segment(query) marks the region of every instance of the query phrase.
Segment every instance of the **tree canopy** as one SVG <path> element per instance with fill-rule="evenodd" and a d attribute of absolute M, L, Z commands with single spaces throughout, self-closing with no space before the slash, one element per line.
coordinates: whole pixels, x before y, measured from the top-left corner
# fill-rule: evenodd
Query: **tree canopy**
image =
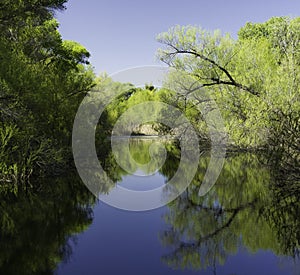
<path fill-rule="evenodd" d="M 0 130 L 1 145 L 0 150 L 1 160 L 0 164 L 2 187 L 15 190 L 19 183 L 26 180 L 32 173 L 41 173 L 45 171 L 56 171 L 70 156 L 70 141 L 73 120 L 80 102 L 94 84 L 94 74 L 88 60 L 90 53 L 81 45 L 74 41 L 64 41 L 58 31 L 59 24 L 54 17 L 56 11 L 65 9 L 65 1 L 48 0 L 38 1 L 1 1 L 0 22 Z"/>
<path fill-rule="evenodd" d="M 275 138 L 280 135 L 286 141 L 284 150 L 288 150 L 295 145 L 299 147 L 299 88 L 300 79 L 299 74 L 299 53 L 300 49 L 299 42 L 300 33 L 299 28 L 299 18 L 275 17 L 264 23 L 248 23 L 240 29 L 238 39 L 234 39 L 228 34 L 223 35 L 220 31 L 206 31 L 199 27 L 188 26 L 184 27 L 177 26 L 159 35 L 157 40 L 165 46 L 158 53 L 159 58 L 182 75 L 186 74 L 198 84 L 198 89 L 208 91 L 220 108 L 226 124 L 231 143 L 241 147 L 259 147 L 272 144 L 276 147 L 282 147 L 282 140 Z M 285 136 L 286 131 L 293 133 L 290 137 Z"/>

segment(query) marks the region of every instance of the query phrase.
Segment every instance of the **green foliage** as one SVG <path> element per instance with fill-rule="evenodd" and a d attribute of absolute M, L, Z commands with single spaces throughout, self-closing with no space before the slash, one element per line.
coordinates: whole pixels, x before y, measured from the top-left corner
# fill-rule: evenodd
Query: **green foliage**
<path fill-rule="evenodd" d="M 94 73 L 88 63 L 89 52 L 81 45 L 72 41 L 63 41 L 58 31 L 59 24 L 53 16 L 56 10 L 63 9 L 65 1 L 48 0 L 44 1 L 7 1 L 1 2 L 0 27 L 0 128 L 1 143 L 0 148 L 1 161 L 0 180 L 8 186 L 5 190 L 11 189 L 16 190 L 15 186 L 23 186 L 32 173 L 41 175 L 45 172 L 57 173 L 66 163 L 70 157 L 71 132 L 74 118 L 78 107 L 82 99 L 94 84 Z"/>
<path fill-rule="evenodd" d="M 27 1 L 19 0 L 2 0 L 0 4 L 0 28 L 19 27 L 24 25 L 24 21 L 29 18 L 33 19 L 37 25 L 43 22 L 52 18 L 56 10 L 64 10 L 65 8 L 64 4 L 68 1 L 66 0 L 44 0 L 40 1 L 34 0 L 25 0 Z"/>
<path fill-rule="evenodd" d="M 97 108 L 94 103 L 95 101 L 100 102 L 105 102 L 106 98 L 111 98 L 111 101 L 105 107 L 105 109 L 101 116 L 97 130 L 97 136 L 100 141 L 104 139 L 111 134 L 113 128 L 118 119 L 128 110 L 132 107 L 149 101 L 167 102 L 167 98 L 171 98 L 171 93 L 164 89 L 157 89 L 150 85 L 146 85 L 144 89 L 135 87 L 129 83 L 123 83 L 113 82 L 108 76 L 98 80 L 97 84 L 89 94 L 90 98 L 90 102 L 93 107 Z M 149 128 L 155 132 L 160 133 L 164 131 L 164 126 L 154 122 L 149 124 Z M 144 117 L 146 122 L 148 118 L 146 113 L 139 113 L 139 117 L 142 121 Z M 157 121 L 161 115 L 158 110 L 154 110 Z M 140 134 L 137 128 L 135 134 Z M 92 99 L 97 97 L 97 100 Z"/>
<path fill-rule="evenodd" d="M 174 82 L 181 83 L 181 88 L 172 89 L 185 99 L 192 94 L 192 88 L 198 87 L 193 102 L 197 104 L 207 105 L 202 95 L 204 89 L 217 104 L 223 116 L 229 136 L 230 145 L 242 148 L 255 148 L 286 147 L 282 144 L 295 144 L 299 149 L 299 131 L 289 124 L 277 122 L 293 120 L 294 125 L 299 123 L 298 113 L 300 112 L 299 105 L 300 62 L 299 31 L 300 18 L 275 17 L 264 23 L 247 23 L 239 32 L 239 36 L 237 40 L 232 39 L 228 34 L 223 35 L 218 31 L 210 32 L 197 27 L 176 27 L 158 36 L 158 41 L 166 46 L 157 53 L 160 59 L 178 72 L 177 76 L 173 74 L 168 82 L 168 86 L 174 86 Z M 283 134 L 287 132 L 293 132 L 292 137 Z M 205 127 L 198 128 L 205 135 Z M 199 114 L 195 113 L 191 117 L 199 117 Z M 275 139 L 275 131 L 280 138 Z M 286 129 L 287 124 L 292 127 Z"/>
<path fill-rule="evenodd" d="M 260 249 L 270 250 L 279 255 L 289 255 L 293 257 L 299 255 L 299 220 L 297 214 L 299 209 L 300 119 L 300 92 L 300 57 L 299 30 L 300 18 L 277 17 L 258 24 L 248 23 L 241 29 L 237 40 L 232 39 L 229 35 L 223 35 L 219 32 L 209 32 L 197 27 L 175 27 L 157 37 L 164 46 L 158 53 L 159 58 L 175 70 L 166 83 L 166 87 L 173 91 L 169 102 L 174 102 L 188 116 L 202 136 L 207 135 L 207 128 L 203 127 L 203 115 L 194 111 L 193 105 L 197 104 L 210 112 L 210 99 L 215 101 L 223 117 L 229 137 L 229 148 L 248 149 L 264 149 L 268 154 L 264 163 L 268 163 L 270 170 L 265 167 L 253 156 L 228 157 L 218 180 L 212 191 L 204 197 L 199 197 L 198 192 L 209 160 L 200 160 L 198 173 L 186 192 L 170 204 L 170 211 L 165 217 L 171 228 L 162 234 L 162 242 L 166 245 L 174 248 L 171 253 L 163 257 L 163 261 L 175 268 L 193 268 L 200 269 L 224 263 L 229 255 L 234 254 L 241 245 L 254 252 Z M 192 111 L 187 108 L 189 100 Z"/>

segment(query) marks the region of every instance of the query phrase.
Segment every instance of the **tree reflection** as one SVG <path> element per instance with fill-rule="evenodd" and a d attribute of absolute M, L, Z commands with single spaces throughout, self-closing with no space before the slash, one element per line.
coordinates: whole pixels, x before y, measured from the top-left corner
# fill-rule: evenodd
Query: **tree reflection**
<path fill-rule="evenodd" d="M 209 267 L 215 268 L 219 264 L 224 264 L 229 256 L 237 253 L 239 248 L 244 247 L 253 254 L 259 250 L 270 250 L 277 255 L 286 255 L 295 257 L 299 256 L 300 224 L 299 220 L 300 204 L 299 170 L 295 166 L 288 172 L 275 165 L 270 167 L 263 165 L 266 161 L 261 155 L 241 154 L 228 157 L 218 181 L 208 194 L 202 197 L 198 195 L 200 185 L 204 177 L 210 158 L 210 154 L 202 154 L 196 176 L 185 192 L 168 205 L 168 212 L 164 217 L 169 228 L 160 234 L 161 242 L 171 249 L 170 253 L 162 257 L 162 261 L 175 268 L 184 268 L 201 269 Z M 93 217 L 92 208 L 97 199 L 86 188 L 78 177 L 70 176 L 64 178 L 49 180 L 38 185 L 34 185 L 36 189 L 15 197 L 2 194 L 0 204 L 0 274 L 52 274 L 61 261 L 67 261 L 72 252 L 69 239 L 76 241 L 76 234 L 82 232 L 91 224 Z M 111 181 L 102 181 L 98 187 L 100 193 L 108 193 L 127 173 L 119 167 L 108 143 L 102 145 L 98 153 L 101 164 Z M 170 180 L 178 168 L 180 160 L 180 148 L 175 142 L 165 142 L 167 160 L 158 172 Z M 130 144 L 130 152 L 135 161 L 142 164 L 150 162 L 149 148 L 155 140 L 134 140 Z M 153 167 L 148 168 L 153 171 L 157 162 L 153 162 Z M 140 169 L 132 162 L 133 169 Z M 183 167 L 188 171 L 189 167 Z"/>
<path fill-rule="evenodd" d="M 74 171 L 74 174 L 56 179 L 51 179 L 40 182 L 17 197 L 1 193 L 0 204 L 0 274 L 20 274 L 24 275 L 41 274 L 52 274 L 60 262 L 68 260 L 72 253 L 71 241 L 76 242 L 76 235 L 87 229 L 92 222 L 93 218 L 93 207 L 97 200 L 95 196 L 88 190 Z M 101 164 L 111 181 L 100 181 L 97 187 L 100 193 L 107 193 L 128 173 L 119 167 L 115 160 L 114 156 L 108 143 L 104 143 L 99 149 L 98 153 Z M 142 164 L 149 162 L 150 157 L 149 152 L 149 146 L 156 141 L 146 140 L 142 141 L 134 140 L 130 144 L 130 150 L 135 160 Z M 175 148 L 171 144 L 167 144 L 168 152 Z M 166 169 L 171 175 L 173 170 Z M 91 164 L 86 162 L 87 167 Z M 177 155 L 173 152 L 172 156 Z M 168 168 L 174 167 L 174 164 Z"/>
<path fill-rule="evenodd" d="M 71 239 L 76 242 L 76 234 L 85 230 L 91 223 L 93 218 L 92 207 L 96 199 L 75 176 L 69 176 L 64 178 L 48 181 L 39 185 L 39 189 L 32 192 L 14 197 L 9 198 L 2 196 L 0 203 L 0 224 L 1 228 L 0 235 L 0 274 L 52 274 L 58 263 L 63 260 L 67 261 L 72 252 L 71 246 L 67 240 Z"/>
<path fill-rule="evenodd" d="M 281 244 L 284 253 L 298 258 L 300 254 L 300 221 L 299 217 L 300 209 L 300 168 L 298 164 L 296 166 L 295 157 L 292 163 L 290 158 L 282 162 L 282 160 L 271 167 L 271 172 L 272 178 L 270 188 L 272 195 L 272 201 L 269 207 L 264 210 L 264 213 L 273 229 L 276 233 Z"/>
<path fill-rule="evenodd" d="M 162 261 L 175 268 L 182 268 L 203 269 L 209 267 L 214 267 L 218 264 L 224 264 L 229 256 L 235 254 L 242 247 L 246 247 L 248 251 L 254 253 L 261 249 L 270 250 L 277 255 L 287 255 L 296 256 L 295 251 L 299 251 L 300 226 L 299 221 L 299 187 L 295 193 L 288 185 L 284 188 L 270 184 L 270 170 L 261 164 L 263 160 L 254 155 L 242 154 L 227 158 L 222 172 L 213 189 L 203 197 L 198 196 L 199 187 L 210 157 L 202 158 L 199 165 L 199 171 L 194 181 L 184 193 L 169 205 L 169 211 L 164 217 L 169 229 L 161 233 L 161 240 L 164 245 L 172 249 L 172 252 L 162 257 Z"/>

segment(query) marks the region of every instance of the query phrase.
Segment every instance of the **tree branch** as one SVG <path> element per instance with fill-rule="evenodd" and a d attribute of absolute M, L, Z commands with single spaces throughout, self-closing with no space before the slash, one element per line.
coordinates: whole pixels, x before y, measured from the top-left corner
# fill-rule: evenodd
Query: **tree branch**
<path fill-rule="evenodd" d="M 174 56 L 178 54 L 187 54 L 192 55 L 205 61 L 206 61 L 216 67 L 226 75 L 229 80 L 229 81 L 222 80 L 219 78 L 210 78 L 209 80 L 213 81 L 210 83 L 205 83 L 203 84 L 199 87 L 198 88 L 211 86 L 218 85 L 230 85 L 251 93 L 252 95 L 259 96 L 259 92 L 258 92 L 254 90 L 249 87 L 235 81 L 233 77 L 226 68 L 218 64 L 218 63 L 204 55 L 199 53 L 195 50 L 181 50 L 169 43 L 166 44 L 176 51 L 174 52 L 168 53 L 169 56 Z"/>

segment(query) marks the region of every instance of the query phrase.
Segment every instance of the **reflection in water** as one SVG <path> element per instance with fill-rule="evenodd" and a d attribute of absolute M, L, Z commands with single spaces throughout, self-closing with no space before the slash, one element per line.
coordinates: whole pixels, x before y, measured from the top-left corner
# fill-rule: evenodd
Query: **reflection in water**
<path fill-rule="evenodd" d="M 177 170 L 180 160 L 180 150 L 175 142 L 171 140 L 164 140 L 157 138 L 139 138 L 135 137 L 130 140 L 129 147 L 130 156 L 128 157 L 126 144 L 119 144 L 121 145 L 116 153 L 120 166 L 116 161 L 114 154 L 111 150 L 105 151 L 110 145 L 108 142 L 106 147 L 101 146 L 101 151 L 97 152 L 101 157 L 99 160 L 102 166 L 105 170 L 109 178 L 112 179 L 112 182 L 102 180 L 100 190 L 107 190 L 99 193 L 109 193 L 116 185 L 116 183 L 120 184 L 126 188 L 131 185 L 135 190 L 149 190 L 164 185 L 168 178 L 172 178 Z M 159 148 L 154 146 L 158 143 L 162 143 L 166 150 L 167 154 L 165 163 L 161 165 L 160 160 L 153 157 L 151 159 L 150 150 L 152 146 L 152 154 L 155 149 L 159 150 Z M 133 182 L 138 182 L 142 186 L 138 187 L 136 184 L 129 184 L 128 179 Z M 129 167 L 130 173 L 122 169 L 122 167 Z"/>
<path fill-rule="evenodd" d="M 293 176 L 291 181 L 286 181 L 287 172 L 279 174 L 275 173 L 277 166 L 267 166 L 265 157 L 247 153 L 232 155 L 227 158 L 220 176 L 213 189 L 205 196 L 199 197 L 198 192 L 209 162 L 210 156 L 208 151 L 202 154 L 199 164 L 198 172 L 189 187 L 178 198 L 168 205 L 169 210 L 164 218 L 169 228 L 160 234 L 160 238 L 163 245 L 172 249 L 171 253 L 164 255 L 161 260 L 172 268 L 182 268 L 203 269 L 209 267 L 215 267 L 219 264 L 224 264 L 230 255 L 236 254 L 240 249 L 245 248 L 253 254 L 262 250 L 271 251 L 278 256 L 285 256 L 298 259 L 300 248 L 300 221 L 299 217 L 300 209 L 300 194 L 299 177 Z M 180 160 L 180 151 L 174 143 L 170 142 L 165 145 L 167 152 L 167 160 L 159 172 L 167 181 L 171 179 L 178 168 Z M 150 162 L 149 148 L 154 141 L 133 139 L 130 144 L 131 155 L 137 162 L 144 164 Z M 119 169 L 118 177 L 119 181 L 127 174 Z M 150 170 L 155 169 L 155 164 Z M 166 192 L 170 191 L 166 188 Z"/>
<path fill-rule="evenodd" d="M 165 221 L 170 227 L 161 234 L 161 240 L 164 245 L 172 248 L 172 252 L 162 257 L 162 261 L 175 268 L 182 268 L 203 269 L 209 267 L 215 267 L 220 264 L 224 264 L 229 256 L 237 253 L 240 248 L 245 248 L 252 253 L 256 253 L 260 250 L 270 250 L 279 257 L 284 255 L 297 258 L 299 254 L 299 235 L 300 231 L 299 222 L 299 198 L 295 194 L 299 195 L 299 184 L 297 191 L 287 188 L 278 188 L 270 178 L 270 171 L 264 167 L 256 155 L 242 154 L 227 158 L 222 172 L 213 189 L 204 197 L 198 197 L 199 184 L 204 175 L 204 168 L 207 163 L 206 159 L 201 159 L 199 172 L 196 179 L 180 197 L 169 205 L 170 212 L 165 215 Z"/>
<path fill-rule="evenodd" d="M 9 198 L 6 196 L 2 196 L 0 202 L 0 226 L 1 230 L 0 235 L 0 274 L 20 274 L 24 275 L 41 274 L 52 274 L 52 272 L 61 261 L 67 261 L 73 251 L 68 243 L 69 238 L 75 234 L 84 231 L 91 223 L 93 218 L 92 207 L 95 202 L 95 198 L 76 177 L 66 177 L 56 180 L 47 181 L 41 184 L 38 190 L 32 191 L 14 198 Z"/>
<path fill-rule="evenodd" d="M 278 258 L 283 266 L 293 257 L 299 266 L 300 230 L 300 189 L 298 172 L 289 173 L 276 170 L 276 166 L 266 167 L 264 157 L 251 154 L 238 154 L 227 158 L 220 177 L 211 191 L 203 197 L 198 196 L 199 188 L 206 171 L 210 156 L 208 152 L 202 154 L 197 174 L 187 190 L 163 210 L 165 225 L 159 235 L 161 244 L 166 247 L 161 260 L 164 266 L 181 269 L 201 270 L 209 267 L 217 274 L 216 267 L 226 263 L 231 255 L 239 254 L 241 250 L 246 249 L 257 256 L 259 251 L 272 251 Z M 76 241 L 75 236 L 89 227 L 93 219 L 92 207 L 94 207 L 96 200 L 76 176 L 46 181 L 36 190 L 31 190 L 21 196 L 9 198 L 3 195 L 0 202 L 0 274 L 52 274 L 60 262 L 69 260 L 72 253 L 70 240 Z M 114 188 L 116 184 L 125 184 L 130 175 L 118 166 L 108 144 L 99 150 L 99 160 L 110 178 L 110 182 L 103 181 L 98 192 L 107 193 Z M 167 181 L 174 176 L 180 161 L 180 150 L 174 142 L 165 142 L 167 154 L 165 163 L 153 177 L 152 187 L 159 181 Z M 130 143 L 130 152 L 136 163 L 145 164 L 150 161 L 149 148 L 155 140 L 133 139 Z M 126 222 L 132 218 L 129 213 L 121 212 Z M 129 163 L 133 170 L 141 168 L 134 163 Z M 157 169 L 154 163 L 145 173 Z M 140 238 L 147 239 L 142 231 Z M 152 253 L 159 255 L 161 251 L 156 250 Z M 130 256 L 137 259 L 139 255 L 135 254 Z M 144 244 L 134 243 L 138 248 Z M 283 271 L 277 274 L 287 274 Z M 129 225 L 136 228 L 136 224 Z M 99 245 L 99 249 L 104 249 Z"/>

